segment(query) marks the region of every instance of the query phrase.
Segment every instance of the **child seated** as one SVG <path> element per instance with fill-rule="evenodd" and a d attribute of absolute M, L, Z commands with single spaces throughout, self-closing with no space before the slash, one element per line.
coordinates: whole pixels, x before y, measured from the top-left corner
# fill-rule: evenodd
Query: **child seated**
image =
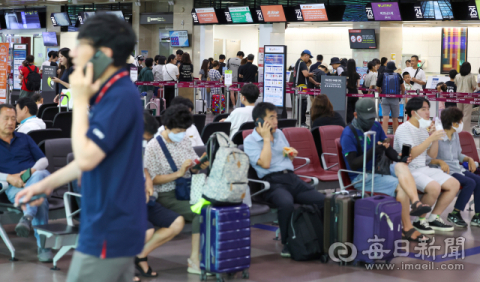
<path fill-rule="evenodd" d="M 34 94 L 32 97 L 32 98 L 37 105 L 38 108 L 40 108 L 40 107 L 43 103 L 43 96 L 42 98 L 41 94 Z"/>

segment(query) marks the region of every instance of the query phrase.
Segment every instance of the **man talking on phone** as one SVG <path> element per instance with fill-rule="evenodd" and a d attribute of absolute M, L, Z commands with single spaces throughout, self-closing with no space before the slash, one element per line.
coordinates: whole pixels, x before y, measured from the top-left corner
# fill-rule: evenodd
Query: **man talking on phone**
<path fill-rule="evenodd" d="M 48 165 L 48 161 L 42 152 L 30 136 L 15 131 L 16 119 L 16 112 L 14 106 L 7 104 L 0 104 L 0 183 L 2 183 L 2 189 L 6 189 L 5 193 L 10 201 L 14 202 L 16 196 L 22 189 L 42 180 L 50 174 L 46 169 Z M 24 215 L 20 220 L 15 229 L 18 236 L 23 237 L 29 237 L 32 226 L 48 224 L 48 212 L 49 206 L 46 200 L 39 206 L 30 206 L 29 204 L 21 206 Z M 38 259 L 42 262 L 51 262 L 53 257 L 51 249 L 41 249 L 40 238 L 35 230 L 35 236 L 37 240 L 38 250 Z"/>
<path fill-rule="evenodd" d="M 288 228 L 291 216 L 294 209 L 294 203 L 315 205 L 322 211 L 324 204 L 324 195 L 316 191 L 314 187 L 306 183 L 302 180 L 293 172 L 294 168 L 292 162 L 298 153 L 294 148 L 291 148 L 285 136 L 282 131 L 277 129 L 278 122 L 276 108 L 274 104 L 263 102 L 256 105 L 252 112 L 253 119 L 256 123 L 256 127 L 250 135 L 244 140 L 244 151 L 249 157 L 251 166 L 256 170 L 258 177 L 270 183 L 270 189 L 263 194 L 266 201 L 273 203 L 278 209 L 279 224 L 283 249 L 281 253 L 281 257 L 292 257 L 286 244 L 288 237 Z"/>
<path fill-rule="evenodd" d="M 44 193 L 48 195 L 56 188 L 73 180 L 81 177 L 81 220 L 78 246 L 73 256 L 67 282 L 94 281 L 108 282 L 113 281 L 131 282 L 134 276 L 133 258 L 143 250 L 146 226 L 145 184 L 142 168 L 142 146 L 143 124 L 142 108 L 136 87 L 132 84 L 128 73 L 124 67 L 135 45 L 136 39 L 135 33 L 129 25 L 115 16 L 102 14 L 91 18 L 80 28 L 78 36 L 78 46 L 70 52 L 76 68 L 70 77 L 74 107 L 72 127 L 72 144 L 75 160 L 42 181 L 25 189 L 17 194 L 16 203 L 23 197 L 26 202 L 34 195 Z M 39 204 L 42 199 L 30 204 Z"/>

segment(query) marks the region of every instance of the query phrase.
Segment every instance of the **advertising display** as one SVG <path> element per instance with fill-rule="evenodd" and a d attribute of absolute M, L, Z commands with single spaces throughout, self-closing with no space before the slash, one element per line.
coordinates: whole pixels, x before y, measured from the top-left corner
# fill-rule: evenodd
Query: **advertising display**
<path fill-rule="evenodd" d="M 43 40 L 44 44 L 44 46 L 58 46 L 56 33 L 54 32 L 43 32 L 42 35 Z"/>
<path fill-rule="evenodd" d="M 65 12 L 61 13 L 53 13 L 52 24 L 55 26 L 70 26 L 71 24 L 70 19 L 67 13 Z"/>
<path fill-rule="evenodd" d="M 21 11 L 17 12 L 5 12 L 5 20 L 7 29 L 11 29 L 15 30 L 22 29 L 40 29 L 41 25 L 37 11 Z"/>
<path fill-rule="evenodd" d="M 189 47 L 188 32 L 189 31 L 184 30 L 180 30 L 182 31 L 169 31 L 170 41 L 172 47 Z"/>
<path fill-rule="evenodd" d="M 0 43 L 0 104 L 6 103 L 7 84 L 8 74 L 8 65 L 9 47 L 9 43 Z"/>
<path fill-rule="evenodd" d="M 264 46 L 265 53 L 264 58 L 264 78 L 263 101 L 271 103 L 278 107 L 285 107 L 285 98 L 286 82 L 285 78 L 286 64 L 286 46 L 278 45 L 274 46 Z"/>
<path fill-rule="evenodd" d="M 350 29 L 349 31 L 350 47 L 352 49 L 376 49 L 377 47 L 376 41 L 375 30 L 373 29 Z"/>
<path fill-rule="evenodd" d="M 467 43 L 468 37 L 467 28 L 442 28 L 441 60 L 441 73 L 444 74 L 448 73 L 450 70 L 455 69 L 459 72 L 460 71 L 460 67 L 467 59 Z"/>
<path fill-rule="evenodd" d="M 301 13 L 302 11 L 304 21 L 328 21 L 327 13 L 326 12 L 325 5 L 323 4 L 302 4 L 301 6 L 300 4 Z"/>
<path fill-rule="evenodd" d="M 366 5 L 348 4 L 345 8 L 344 15 L 343 13 L 342 21 L 351 21 L 355 22 L 364 21 L 368 21 L 368 19 L 365 10 L 366 12 Z"/>
<path fill-rule="evenodd" d="M 44 99 L 44 103 L 52 103 L 57 93 L 56 92 L 56 85 L 52 78 L 57 76 L 57 67 L 53 66 L 43 66 L 42 71 L 42 96 Z"/>
<path fill-rule="evenodd" d="M 228 8 L 230 15 L 231 19 L 233 23 L 253 23 L 253 19 L 249 7 L 230 7 Z"/>
<path fill-rule="evenodd" d="M 402 21 L 401 17 L 398 4 L 397 2 L 372 2 L 371 4 L 375 21 Z"/>
<path fill-rule="evenodd" d="M 22 82 L 18 77 L 20 73 L 20 69 L 24 66 L 21 65 L 26 58 L 27 54 L 27 45 L 25 44 L 14 44 L 13 52 L 14 66 L 14 72 L 13 70 L 14 80 L 13 89 L 16 90 L 20 90 L 22 85 Z"/>
<path fill-rule="evenodd" d="M 218 20 L 214 8 L 196 8 L 195 10 L 197 19 L 200 24 L 214 24 L 218 23 Z"/>
<path fill-rule="evenodd" d="M 261 6 L 261 10 L 263 15 L 263 18 L 265 22 L 285 22 L 286 20 L 284 10 L 282 5 L 270 5 L 266 6 Z"/>
<path fill-rule="evenodd" d="M 425 1 L 421 2 L 421 7 L 423 15 L 424 18 L 428 20 L 452 20 L 455 18 L 454 17 L 450 1 L 446 0 L 440 0 L 436 1 Z"/>

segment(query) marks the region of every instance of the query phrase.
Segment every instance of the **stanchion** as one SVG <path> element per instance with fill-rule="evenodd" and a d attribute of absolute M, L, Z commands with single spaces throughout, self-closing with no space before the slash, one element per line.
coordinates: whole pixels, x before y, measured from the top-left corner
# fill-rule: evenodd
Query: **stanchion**
<path fill-rule="evenodd" d="M 300 127 L 302 123 L 301 124 L 301 120 L 303 116 L 302 103 L 302 97 L 299 93 L 298 95 L 299 106 L 298 111 L 298 116 L 299 116 L 297 120 L 298 124 L 298 127 Z M 303 92 L 303 89 L 302 90 Z"/>
<path fill-rule="evenodd" d="M 293 97 L 292 102 L 293 100 L 292 111 L 292 115 L 293 119 L 297 119 L 298 102 L 297 99 L 298 92 L 298 88 L 295 87 L 294 94 L 293 92 Z"/>
<path fill-rule="evenodd" d="M 195 79 L 193 82 L 194 87 L 193 88 L 194 92 L 193 103 L 193 107 L 194 107 L 193 112 L 195 115 L 196 111 L 197 113 L 196 108 L 197 93 L 196 90 L 197 89 L 196 86 L 197 82 Z"/>
<path fill-rule="evenodd" d="M 177 97 L 179 93 L 178 92 L 178 85 L 177 82 L 174 86 L 175 88 L 175 92 L 174 96 Z"/>
<path fill-rule="evenodd" d="M 229 87 L 227 84 L 225 88 L 224 86 L 224 88 L 226 95 L 226 113 L 229 113 L 229 101 L 230 103 L 229 96 L 230 96 L 229 93 Z"/>

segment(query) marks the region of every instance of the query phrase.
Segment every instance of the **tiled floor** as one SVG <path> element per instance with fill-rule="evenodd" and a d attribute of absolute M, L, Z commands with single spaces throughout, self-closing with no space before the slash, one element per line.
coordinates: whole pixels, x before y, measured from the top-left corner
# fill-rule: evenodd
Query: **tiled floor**
<path fill-rule="evenodd" d="M 480 274 L 480 228 L 474 227 L 463 229 L 457 229 L 453 232 L 435 235 L 435 246 L 440 246 L 440 250 L 436 250 L 436 260 L 440 259 L 446 253 L 443 240 L 448 237 L 465 237 L 465 258 L 457 260 L 452 259 L 435 263 L 433 267 L 440 268 L 444 265 L 452 267 L 462 267 L 462 270 L 408 270 L 401 268 L 407 264 L 428 264 L 433 258 L 423 261 L 414 257 L 414 253 L 419 253 L 414 243 L 410 244 L 410 257 L 395 258 L 392 262 L 396 264 L 393 270 L 367 270 L 365 266 L 341 266 L 331 260 L 326 264 L 316 261 L 298 262 L 280 257 L 281 243 L 272 239 L 276 233 L 259 228 L 252 228 L 252 258 L 249 281 L 241 279 L 239 274 L 234 278 L 225 281 L 279 282 L 284 281 L 313 282 L 320 281 L 324 282 L 359 281 L 382 281 L 427 281 L 434 278 L 436 282 L 469 281 L 477 281 Z M 9 262 L 9 253 L 4 244 L 0 242 L 0 281 L 20 282 L 35 281 L 46 281 L 61 282 L 65 281 L 71 258 L 71 252 L 64 256 L 59 262 L 60 271 L 51 271 L 52 264 L 39 263 L 36 258 L 36 248 L 33 236 L 27 239 L 16 237 L 13 224 L 4 227 L 17 251 L 18 262 Z M 153 279 L 142 278 L 142 281 L 200 281 L 199 276 L 188 274 L 186 271 L 191 239 L 189 234 L 182 233 L 170 242 L 154 251 L 149 257 L 149 262 L 154 271 L 158 271 L 160 276 Z M 463 217 L 468 221 L 473 216 L 473 212 L 462 212 Z M 212 276 L 208 281 L 216 281 Z M 453 205 L 447 211 L 452 209 Z"/>

